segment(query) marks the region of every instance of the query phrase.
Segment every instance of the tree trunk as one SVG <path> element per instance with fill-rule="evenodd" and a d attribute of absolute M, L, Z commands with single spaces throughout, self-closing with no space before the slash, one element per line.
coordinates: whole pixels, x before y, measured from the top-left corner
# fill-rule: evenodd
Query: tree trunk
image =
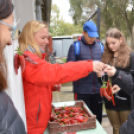
<path fill-rule="evenodd" d="M 131 36 L 131 46 L 132 50 L 134 50 L 134 46 L 133 39 L 133 31 L 130 36 Z"/>
<path fill-rule="evenodd" d="M 133 30 L 133 26 L 130 26 L 129 23 L 127 13 L 126 11 L 124 15 L 125 15 L 125 18 L 127 26 L 128 32 L 130 33 L 131 43 L 131 47 L 134 51 L 133 37 L 133 32 L 134 34 Z"/>

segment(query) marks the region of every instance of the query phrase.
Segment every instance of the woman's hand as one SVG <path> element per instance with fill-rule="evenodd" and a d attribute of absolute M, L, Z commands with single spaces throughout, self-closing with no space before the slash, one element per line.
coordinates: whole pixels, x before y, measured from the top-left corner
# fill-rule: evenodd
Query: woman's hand
<path fill-rule="evenodd" d="M 107 68 L 103 71 L 106 72 L 109 77 L 111 77 L 115 75 L 116 71 L 115 67 L 111 66 L 107 66 Z"/>
<path fill-rule="evenodd" d="M 93 71 L 97 73 L 99 73 L 103 71 L 107 66 L 107 65 L 99 61 L 93 61 Z"/>
<path fill-rule="evenodd" d="M 117 85 L 114 85 L 112 88 L 112 90 L 113 94 L 117 93 L 121 88 Z"/>
<path fill-rule="evenodd" d="M 96 75 L 97 73 L 97 77 L 101 77 L 105 74 L 104 70 L 106 69 L 108 65 L 107 64 L 103 64 L 103 66 L 102 70 L 97 72 Z"/>
<path fill-rule="evenodd" d="M 97 73 L 97 77 L 102 77 L 102 76 L 104 73 L 104 71 L 101 71 Z"/>

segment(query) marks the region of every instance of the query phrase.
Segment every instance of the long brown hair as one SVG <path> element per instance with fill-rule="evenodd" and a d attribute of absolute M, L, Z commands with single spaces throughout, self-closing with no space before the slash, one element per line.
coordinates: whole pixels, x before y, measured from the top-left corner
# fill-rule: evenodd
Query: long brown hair
<path fill-rule="evenodd" d="M 4 55 L 4 49 L 1 44 L 2 41 L 1 40 L 2 40 L 0 36 L 0 92 L 1 91 L 7 88 L 7 73 L 6 69 L 7 71 L 6 63 Z M 11 2 L 11 0 L 0 0 L 0 20 L 5 19 L 11 15 L 13 11 L 13 6 Z M 0 31 L 3 32 L 5 31 Z"/>
<path fill-rule="evenodd" d="M 102 58 L 102 62 L 106 63 L 107 64 L 113 65 L 113 66 L 125 68 L 125 67 L 129 66 L 130 62 L 130 54 L 132 50 L 130 49 L 126 43 L 126 41 L 122 33 L 116 28 L 112 28 L 108 30 L 106 34 L 106 38 L 108 37 L 118 39 L 120 40 L 121 38 L 122 42 L 120 45 L 120 48 L 118 57 L 116 59 L 116 63 L 114 63 L 114 52 L 111 51 L 108 46 L 107 41 L 106 43 L 104 52 Z"/>

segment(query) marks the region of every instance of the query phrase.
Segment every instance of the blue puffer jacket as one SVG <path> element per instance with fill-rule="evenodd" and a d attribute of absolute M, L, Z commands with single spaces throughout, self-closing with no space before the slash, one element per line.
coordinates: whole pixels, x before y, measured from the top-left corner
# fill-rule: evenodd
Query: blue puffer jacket
<path fill-rule="evenodd" d="M 71 45 L 69 51 L 68 55 L 67 62 L 72 61 L 89 60 L 96 60 L 101 61 L 102 53 L 100 44 L 99 44 L 96 40 L 94 44 L 90 45 L 86 44 L 86 42 L 84 38 L 85 37 L 82 37 L 80 43 L 80 53 L 78 57 L 77 56 L 77 60 L 75 54 L 75 49 L 74 44 Z M 73 82 L 73 85 L 74 93 L 81 94 L 95 94 L 99 93 L 101 85 L 100 84 L 97 77 L 96 73 L 93 72 L 91 73 L 86 77 L 85 77 Z"/>
<path fill-rule="evenodd" d="M 26 134 L 26 133 L 23 121 L 22 120 L 14 106 L 13 103 L 9 97 L 4 91 L 0 91 L 0 134 Z"/>

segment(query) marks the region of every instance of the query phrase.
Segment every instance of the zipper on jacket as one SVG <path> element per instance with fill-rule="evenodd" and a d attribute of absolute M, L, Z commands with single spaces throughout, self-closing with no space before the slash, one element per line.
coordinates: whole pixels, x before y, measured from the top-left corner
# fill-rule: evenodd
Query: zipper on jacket
<path fill-rule="evenodd" d="M 39 102 L 39 106 L 37 114 L 37 119 L 36 119 L 38 123 L 39 117 L 40 108 L 40 104 Z"/>
<path fill-rule="evenodd" d="M 95 93 L 95 73 L 93 73 L 93 80 L 94 78 L 93 85 L 93 90 Z M 89 46 L 90 51 L 91 55 L 91 59 L 93 60 L 93 55 L 91 47 Z"/>

